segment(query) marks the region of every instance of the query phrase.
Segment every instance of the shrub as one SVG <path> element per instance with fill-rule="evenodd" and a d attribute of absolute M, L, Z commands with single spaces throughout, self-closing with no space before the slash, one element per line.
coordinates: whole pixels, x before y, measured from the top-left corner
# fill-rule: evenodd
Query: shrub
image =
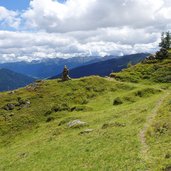
<path fill-rule="evenodd" d="M 52 112 L 52 110 L 48 110 L 50 111 L 45 112 L 44 116 L 47 116 L 51 114 Z"/>
<path fill-rule="evenodd" d="M 120 97 L 116 97 L 118 98 L 114 99 L 113 104 L 114 105 L 119 105 L 123 103 Z"/>
<path fill-rule="evenodd" d="M 69 108 L 68 104 L 64 103 L 63 104 L 59 104 L 55 106 L 50 110 L 56 112 L 65 111 L 70 111 L 70 106 Z"/>
<path fill-rule="evenodd" d="M 83 106 L 75 106 L 71 108 L 71 111 L 91 111 L 93 109 L 91 107 Z"/>
<path fill-rule="evenodd" d="M 135 96 L 142 97 L 147 97 L 153 94 L 155 94 L 161 92 L 161 90 L 152 88 L 144 88 L 146 89 L 139 90 L 135 92 Z"/>
<path fill-rule="evenodd" d="M 168 132 L 166 131 L 170 128 L 169 127 L 168 123 L 157 123 L 152 126 L 154 126 L 154 130 L 156 134 L 164 134 L 166 132 Z"/>
<path fill-rule="evenodd" d="M 54 117 L 51 117 L 51 116 L 47 118 L 46 121 L 46 122 L 50 122 L 50 121 L 54 120 Z"/>
<path fill-rule="evenodd" d="M 141 97 L 145 96 L 144 95 L 144 92 L 139 90 L 139 91 L 136 92 L 135 95 Z"/>
<path fill-rule="evenodd" d="M 124 101 L 125 100 L 129 102 L 136 102 L 136 98 L 133 96 L 128 96 L 124 97 Z"/>
<path fill-rule="evenodd" d="M 115 122 L 111 123 L 106 123 L 102 125 L 102 129 L 110 128 L 111 127 L 125 127 L 127 125 L 125 123 Z"/>

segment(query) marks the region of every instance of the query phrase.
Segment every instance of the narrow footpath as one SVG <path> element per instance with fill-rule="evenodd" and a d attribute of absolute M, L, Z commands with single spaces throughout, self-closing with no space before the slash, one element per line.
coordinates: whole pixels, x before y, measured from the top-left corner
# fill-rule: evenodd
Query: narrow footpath
<path fill-rule="evenodd" d="M 159 99 L 156 103 L 156 104 L 151 113 L 152 114 L 148 116 L 146 120 L 146 124 L 145 122 L 143 129 L 140 132 L 140 141 L 142 146 L 142 150 L 141 152 L 143 157 L 145 161 L 149 161 L 148 160 L 149 153 L 148 155 L 149 148 L 148 145 L 146 141 L 146 133 L 149 127 L 150 127 L 158 113 L 158 111 L 166 97 L 170 94 L 168 92 L 164 94 L 162 98 Z"/>

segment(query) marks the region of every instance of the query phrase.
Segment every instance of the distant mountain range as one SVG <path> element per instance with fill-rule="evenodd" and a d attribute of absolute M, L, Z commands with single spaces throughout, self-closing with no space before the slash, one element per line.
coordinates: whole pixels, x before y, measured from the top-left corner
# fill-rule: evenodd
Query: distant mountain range
<path fill-rule="evenodd" d="M 112 58 L 112 56 L 110 56 L 106 58 L 108 60 L 102 59 L 101 59 L 100 63 L 99 60 L 94 60 L 95 63 L 88 64 L 80 67 L 75 68 L 70 70 L 70 74 L 71 78 L 79 78 L 85 76 L 96 75 L 103 76 L 107 76 L 111 73 L 114 72 L 118 72 L 127 67 L 128 63 L 130 63 L 133 65 L 138 63 L 149 55 L 148 53 L 140 53 L 138 54 L 127 55 L 125 56 L 116 58 Z M 53 77 L 50 78 L 53 79 L 61 77 L 61 74 L 60 74 Z"/>
<path fill-rule="evenodd" d="M 14 72 L 7 69 L 0 69 L 0 91 L 6 91 L 11 90 L 25 86 L 35 81 L 36 80 L 32 78 L 25 75 Z"/>
<path fill-rule="evenodd" d="M 128 63 L 135 64 L 139 62 L 145 58 L 148 54 L 146 53 L 142 53 L 138 54 L 128 55 L 122 57 L 108 56 L 101 58 L 103 57 L 80 57 L 65 59 L 58 58 L 54 59 L 46 59 L 41 61 L 23 62 L 8 63 L 0 64 L 0 68 L 4 68 L 0 70 L 0 91 L 4 91 L 11 90 L 21 87 L 25 86 L 35 81 L 35 78 L 41 79 L 48 78 L 48 77 L 52 79 L 61 77 L 61 74 L 60 74 L 63 69 L 64 65 L 67 65 L 70 70 L 70 76 L 73 78 L 77 78 L 85 76 L 95 75 L 104 76 L 108 76 L 110 73 L 115 72 L 121 71 L 122 69 L 127 67 Z"/>
<path fill-rule="evenodd" d="M 63 69 L 64 65 L 67 65 L 70 69 L 80 66 L 85 65 L 99 61 L 101 61 L 102 59 L 101 57 L 97 56 L 92 56 L 90 57 L 77 57 L 66 59 L 59 58 L 49 59 L 48 58 L 40 61 L 25 62 L 25 61 L 20 62 L 6 63 L 0 63 L 0 68 L 5 68 L 13 71 L 19 73 L 35 78 L 40 79 L 42 79 L 50 77 L 54 75 L 60 74 Z M 105 59 L 107 58 L 104 58 L 103 60 Z"/>

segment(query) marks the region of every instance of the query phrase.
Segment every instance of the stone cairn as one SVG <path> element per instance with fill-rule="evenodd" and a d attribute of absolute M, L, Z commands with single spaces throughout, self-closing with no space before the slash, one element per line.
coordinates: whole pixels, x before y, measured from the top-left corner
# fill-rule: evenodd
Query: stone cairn
<path fill-rule="evenodd" d="M 66 65 L 65 64 L 62 74 L 62 81 L 67 81 L 71 79 L 69 76 L 69 71 Z"/>

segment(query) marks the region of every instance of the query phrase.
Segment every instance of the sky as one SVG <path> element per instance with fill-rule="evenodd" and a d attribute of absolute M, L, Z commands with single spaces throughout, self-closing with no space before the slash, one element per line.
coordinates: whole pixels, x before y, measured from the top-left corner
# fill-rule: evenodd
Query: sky
<path fill-rule="evenodd" d="M 81 56 L 103 56 L 110 55 L 121 56 L 127 54 L 146 52 L 153 53 L 158 49 L 158 45 L 160 40 L 161 32 L 171 30 L 171 0 L 30 0 L 0 0 L 0 62 L 26 61 L 37 60 L 44 58 L 57 58 L 55 57 L 65 58 Z"/>
<path fill-rule="evenodd" d="M 3 6 L 10 10 L 20 10 L 27 9 L 29 5 L 29 0 L 11 0 L 13 1 L 9 0 L 0 0 L 0 6 Z"/>

